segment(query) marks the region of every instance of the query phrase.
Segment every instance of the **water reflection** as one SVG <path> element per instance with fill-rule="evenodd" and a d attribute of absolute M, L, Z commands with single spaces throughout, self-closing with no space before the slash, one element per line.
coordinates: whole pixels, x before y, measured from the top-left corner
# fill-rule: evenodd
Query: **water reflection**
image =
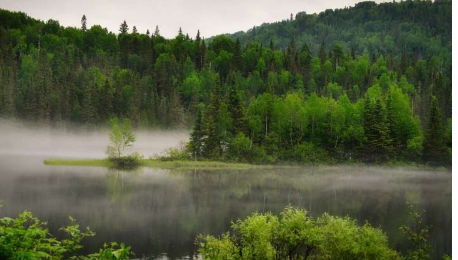
<path fill-rule="evenodd" d="M 228 230 L 231 220 L 245 217 L 255 211 L 279 213 L 286 205 L 291 205 L 306 208 L 315 216 L 325 212 L 353 217 L 362 223 L 368 221 L 373 225 L 382 227 L 389 235 L 392 246 L 399 250 L 407 250 L 406 241 L 397 228 L 407 222 L 408 210 L 405 205 L 407 201 L 426 210 L 426 222 L 434 226 L 431 237 L 436 260 L 443 252 L 451 254 L 451 174 L 426 171 L 418 172 L 413 170 L 363 167 L 341 167 L 258 169 L 233 171 L 223 170 L 213 171 L 197 170 L 175 171 L 156 169 L 140 169 L 128 172 L 101 168 L 67 167 L 50 167 L 37 164 L 17 166 L 5 164 L 0 171 L 0 198 L 5 206 L 0 210 L 0 216 L 13 216 L 26 208 L 42 219 L 47 220 L 53 233 L 61 226 L 67 223 L 68 215 L 73 215 L 83 226 L 90 226 L 98 235 L 86 241 L 85 252 L 91 252 L 107 241 L 122 241 L 132 246 L 136 255 L 154 259 L 180 259 L 184 257 L 196 257 L 194 242 L 196 235 L 201 233 L 218 234 Z"/>

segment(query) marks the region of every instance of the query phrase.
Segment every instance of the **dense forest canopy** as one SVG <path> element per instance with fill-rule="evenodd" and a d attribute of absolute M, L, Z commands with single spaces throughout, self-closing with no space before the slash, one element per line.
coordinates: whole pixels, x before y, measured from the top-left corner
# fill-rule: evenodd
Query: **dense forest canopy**
<path fill-rule="evenodd" d="M 310 15 L 301 12 L 282 22 L 257 26 L 247 32 L 216 36 L 206 41 L 198 31 L 194 38 L 180 30 L 174 39 L 165 39 L 157 26 L 154 32 L 141 33 L 124 21 L 120 25 L 119 33 L 115 34 L 98 25 L 87 28 L 86 23 L 91 17 L 82 16 L 81 28 L 63 27 L 55 20 L 41 21 L 29 17 L 25 14 L 0 10 L 0 116 L 43 121 L 60 126 L 73 124 L 94 127 L 105 125 L 112 117 L 129 118 L 135 127 L 162 127 L 166 128 L 189 127 L 195 122 L 189 148 L 194 158 L 229 158 L 253 161 L 277 161 L 282 160 L 319 161 L 329 157 L 336 160 L 360 158 L 372 162 L 381 162 L 393 158 L 431 161 L 446 165 L 451 153 L 451 103 L 452 1 L 408 1 L 378 4 L 371 2 L 362 2 L 350 8 L 330 10 Z"/>

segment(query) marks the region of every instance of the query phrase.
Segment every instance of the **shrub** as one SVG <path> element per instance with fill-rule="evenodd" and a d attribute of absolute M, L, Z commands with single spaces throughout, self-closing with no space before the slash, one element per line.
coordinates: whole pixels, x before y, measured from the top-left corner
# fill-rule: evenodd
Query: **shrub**
<path fill-rule="evenodd" d="M 123 169 L 134 168 L 140 166 L 142 160 L 144 156 L 137 152 L 135 152 L 131 154 L 126 156 L 118 157 L 113 157 L 108 159 L 113 163 L 116 168 L 125 168 Z"/>
<path fill-rule="evenodd" d="M 19 260 L 37 260 L 41 259 L 54 260 L 68 259 L 79 260 L 126 260 L 130 259 L 131 253 L 130 248 L 122 244 L 119 246 L 115 243 L 111 243 L 110 246 L 105 245 L 99 252 L 87 256 L 77 255 L 77 251 L 82 248 L 81 242 L 84 238 L 96 235 L 88 228 L 83 232 L 76 223 L 74 219 L 70 217 L 71 225 L 59 229 L 66 233 L 68 237 L 60 240 L 50 235 L 45 223 L 36 218 L 29 211 L 25 211 L 14 219 L 6 217 L 0 219 L 0 259 Z"/>
<path fill-rule="evenodd" d="M 181 142 L 178 147 L 166 149 L 165 154 L 161 155 L 152 156 L 152 159 L 158 159 L 162 161 L 166 161 L 183 160 L 187 160 L 191 159 L 190 153 L 189 153 L 187 148 L 187 144 L 183 142 Z"/>
<path fill-rule="evenodd" d="M 296 145 L 293 149 L 293 158 L 295 157 L 297 161 L 304 163 L 322 163 L 328 161 L 329 158 L 327 152 L 323 148 L 313 145 L 313 143 L 309 142 L 303 142 L 302 144 Z"/>
<path fill-rule="evenodd" d="M 229 158 L 238 161 L 245 161 L 243 162 L 251 161 L 253 156 L 252 152 L 251 143 L 250 139 L 247 137 L 242 133 L 238 133 L 231 141 L 229 145 L 228 154 L 229 154 Z"/>
<path fill-rule="evenodd" d="M 398 253 L 389 248 L 387 236 L 379 229 L 371 227 L 368 223 L 363 226 L 357 225 L 355 220 L 348 218 L 335 217 L 325 214 L 316 219 L 309 216 L 305 210 L 300 209 L 286 208 L 278 217 L 270 213 L 263 214 L 255 213 L 244 220 L 239 220 L 232 225 L 233 233 L 226 233 L 220 239 L 207 235 L 198 237 L 199 252 L 203 259 L 261 260 L 290 259 L 308 259 L 323 260 L 338 259 L 369 260 L 400 259 Z"/>

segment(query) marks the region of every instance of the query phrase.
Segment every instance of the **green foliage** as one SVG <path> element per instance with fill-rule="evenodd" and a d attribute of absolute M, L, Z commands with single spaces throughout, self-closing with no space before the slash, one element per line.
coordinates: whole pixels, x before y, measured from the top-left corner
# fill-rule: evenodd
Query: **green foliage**
<path fill-rule="evenodd" d="M 124 156 L 118 157 L 109 158 L 109 160 L 113 163 L 116 168 L 129 169 L 138 167 L 141 163 L 142 158 L 143 160 L 143 155 L 137 152 L 133 152 L 133 153 Z"/>
<path fill-rule="evenodd" d="M 304 142 L 304 143 L 297 145 L 293 148 L 293 156 L 295 156 L 297 161 L 305 163 L 323 163 L 328 162 L 329 158 L 326 151 L 323 148 L 317 147 L 312 143 L 308 142 Z"/>
<path fill-rule="evenodd" d="M 413 221 L 413 227 L 405 226 L 401 226 L 400 229 L 407 237 L 412 246 L 413 249 L 409 250 L 404 258 L 404 259 L 409 260 L 427 260 L 431 258 L 429 254 L 431 250 L 431 246 L 427 240 L 430 231 L 432 227 L 423 224 L 422 215 L 414 210 L 413 204 L 409 206 L 410 211 Z"/>
<path fill-rule="evenodd" d="M 158 159 L 162 161 L 174 161 L 187 160 L 191 159 L 190 153 L 189 148 L 190 150 L 190 143 L 187 144 L 187 146 L 183 143 L 181 143 L 178 147 L 172 148 L 170 148 L 166 150 L 164 155 L 161 155 L 153 156 L 154 159 Z"/>
<path fill-rule="evenodd" d="M 101 259 L 106 260 L 128 260 L 132 255 L 129 248 L 123 245 L 119 246 L 115 243 L 111 243 L 109 247 L 105 245 L 99 252 L 86 256 L 78 255 L 78 250 L 82 248 L 81 241 L 87 237 L 91 237 L 96 234 L 88 228 L 83 231 L 71 216 L 70 219 L 71 225 L 59 229 L 66 234 L 67 238 L 59 239 L 49 234 L 49 230 L 46 227 L 46 223 L 33 216 L 30 212 L 24 211 L 14 219 L 6 217 L 0 219 L 0 259 L 23 260 L 49 259 L 58 260 L 62 259 L 89 260 Z"/>
<path fill-rule="evenodd" d="M 437 98 L 433 95 L 431 109 L 423 146 L 424 146 L 424 152 L 423 157 L 424 161 L 428 162 L 434 165 L 443 165 L 447 160 L 448 156 L 446 147 L 444 143 L 444 136 L 443 123 Z"/>
<path fill-rule="evenodd" d="M 111 131 L 109 134 L 110 145 L 107 147 L 106 152 L 109 160 L 114 163 L 115 167 L 122 168 L 134 168 L 140 165 L 141 161 L 144 157 L 140 153 L 136 152 L 126 155 L 124 155 L 125 149 L 132 146 L 136 139 L 135 135 L 133 133 L 130 120 L 128 119 L 120 119 L 114 118 L 109 121 L 111 127 Z"/>
<path fill-rule="evenodd" d="M 109 159 L 117 159 L 123 157 L 123 153 L 126 148 L 132 146 L 136 139 L 134 134 L 133 134 L 130 120 L 126 119 L 122 119 L 112 118 L 109 123 L 111 127 L 111 131 L 109 134 L 110 145 L 106 148 L 106 153 Z"/>
<path fill-rule="evenodd" d="M 389 248 L 387 237 L 380 229 L 371 227 L 368 223 L 361 227 L 353 220 L 349 218 L 334 217 L 325 213 L 319 218 L 311 218 L 305 210 L 290 208 L 286 208 L 278 217 L 269 213 L 262 214 L 255 213 L 243 220 L 236 221 L 232 226 L 233 232 L 224 234 L 219 239 L 209 235 L 198 237 L 199 252 L 204 259 L 243 259 L 248 260 L 262 259 L 266 260 L 275 259 L 400 259 L 398 253 Z"/>
<path fill-rule="evenodd" d="M 452 117 L 451 30 L 452 0 L 438 1 L 404 1 L 380 3 L 363 2 L 344 9 L 327 10 L 318 14 L 299 13 L 292 19 L 254 27 L 247 32 L 216 36 L 205 41 L 199 33 L 194 40 L 181 31 L 172 40 L 161 37 L 158 27 L 153 35 L 130 32 L 127 23 L 122 22 L 118 36 L 97 24 L 87 29 L 86 19 L 82 19 L 82 29 L 63 27 L 56 20 L 38 21 L 23 14 L 0 9 L 0 116 L 51 122 L 56 125 L 83 125 L 91 128 L 104 126 L 111 117 L 129 118 L 133 127 L 184 128 L 197 118 L 196 131 L 189 148 L 195 159 L 229 159 L 231 143 L 240 132 L 250 139 L 251 161 L 277 161 L 304 160 L 293 152 L 300 144 L 309 143 L 323 151 L 334 161 L 351 160 L 379 163 L 391 160 L 416 160 L 434 165 L 451 165 L 451 131 L 445 128 L 445 119 Z M 108 156 L 121 157 L 121 152 L 113 145 Z M 364 100 L 371 101 L 366 107 Z"/>

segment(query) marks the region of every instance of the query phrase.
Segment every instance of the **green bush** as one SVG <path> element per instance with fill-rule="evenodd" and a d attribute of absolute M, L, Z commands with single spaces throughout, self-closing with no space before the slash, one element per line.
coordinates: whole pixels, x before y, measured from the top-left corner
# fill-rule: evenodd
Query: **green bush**
<path fill-rule="evenodd" d="M 231 141 L 229 145 L 228 154 L 230 159 L 238 161 L 247 162 L 251 162 L 253 158 L 251 143 L 250 139 L 247 137 L 242 133 L 238 133 Z"/>
<path fill-rule="evenodd" d="M 188 148 L 187 150 L 187 144 L 183 142 L 181 142 L 178 147 L 172 148 L 170 148 L 165 151 L 165 154 L 152 156 L 151 159 L 157 159 L 163 161 L 187 160 L 188 160 L 192 159 L 190 153 Z"/>
<path fill-rule="evenodd" d="M 207 235 L 198 237 L 199 252 L 204 260 L 243 260 L 298 259 L 333 260 L 345 259 L 360 260 L 366 260 L 401 259 L 397 252 L 389 248 L 387 236 L 378 228 L 374 228 L 367 224 L 360 226 L 353 220 L 349 218 L 334 217 L 324 213 L 320 218 L 311 218 L 305 210 L 300 209 L 286 208 L 278 217 L 270 213 L 261 214 L 256 213 L 243 220 L 239 220 L 232 225 L 233 233 L 227 233 L 218 238 Z"/>
<path fill-rule="evenodd" d="M 141 165 L 141 160 L 143 159 L 143 155 L 142 155 L 137 152 L 135 152 L 131 154 L 126 156 L 116 157 L 109 158 L 109 160 L 113 163 L 116 168 L 128 169 L 137 167 Z"/>
<path fill-rule="evenodd" d="M 304 143 L 294 146 L 294 147 L 292 151 L 293 153 L 292 158 L 295 158 L 298 162 L 307 163 L 323 163 L 328 161 L 329 157 L 327 153 L 323 148 L 315 146 L 315 145 L 310 142 L 302 142 Z"/>
<path fill-rule="evenodd" d="M 130 248 L 122 244 L 118 246 L 116 243 L 111 243 L 110 246 L 105 245 L 99 252 L 86 256 L 78 255 L 77 251 L 82 248 L 81 242 L 84 238 L 96 235 L 88 228 L 83 232 L 76 223 L 74 219 L 70 217 L 71 225 L 59 229 L 67 234 L 68 237 L 60 240 L 50 235 L 45 223 L 36 218 L 29 211 L 25 211 L 14 219 L 6 217 L 0 219 L 0 259 L 17 260 L 37 260 L 41 259 L 52 260 L 68 259 L 77 260 L 126 260 L 130 259 L 131 253 Z"/>

